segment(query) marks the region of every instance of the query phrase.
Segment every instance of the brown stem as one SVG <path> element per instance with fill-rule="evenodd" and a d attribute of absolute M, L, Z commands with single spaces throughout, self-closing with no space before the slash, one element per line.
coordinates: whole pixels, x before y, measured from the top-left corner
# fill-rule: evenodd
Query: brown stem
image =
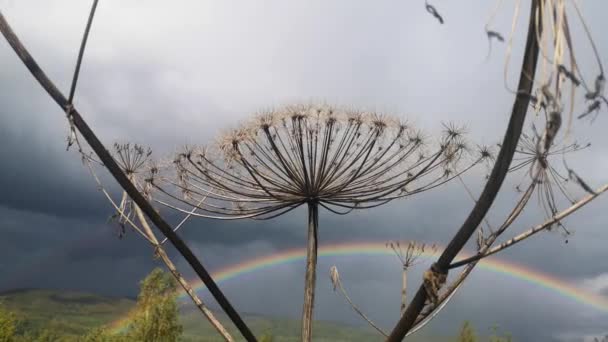
<path fill-rule="evenodd" d="M 169 240 L 186 260 L 209 290 L 222 308 L 234 323 L 246 340 L 253 342 L 257 341 L 254 335 L 219 288 L 206 269 L 182 239 L 174 232 L 170 226 L 135 187 L 112 157 L 108 151 L 82 117 L 74 107 L 70 112 L 74 125 L 90 146 L 110 173 L 146 215 Z M 9 44 L 27 68 L 54 101 L 65 111 L 69 109 L 71 105 L 66 98 L 44 72 L 18 38 L 0 11 L 0 30 Z"/>
<path fill-rule="evenodd" d="M 303 342 L 310 342 L 312 339 L 312 327 L 314 300 L 316 277 L 317 252 L 318 244 L 317 238 L 318 228 L 318 202 L 308 202 L 308 233 L 307 252 L 304 301 L 302 317 L 302 330 L 301 335 Z"/>
<path fill-rule="evenodd" d="M 228 342 L 233 342 L 234 340 L 231 335 L 202 301 L 187 281 L 179 272 L 176 267 L 166 253 L 163 247 L 159 243 L 157 239 L 139 207 L 135 206 L 135 210 L 138 218 L 146 234 L 147 234 L 155 249 L 155 252 L 160 258 L 169 270 L 176 280 L 186 292 L 197 307 L 221 336 Z"/>
<path fill-rule="evenodd" d="M 406 304 L 407 297 L 406 299 L 407 293 L 407 267 L 404 266 L 402 270 L 402 282 L 401 301 L 401 305 L 400 314 L 403 315 L 406 309 Z"/>
<path fill-rule="evenodd" d="M 482 221 L 493 203 L 507 174 L 520 137 L 526 114 L 529 104 L 533 86 L 539 50 L 538 42 L 535 36 L 536 29 L 535 14 L 539 5 L 539 0 L 532 0 L 524 58 L 519 81 L 517 94 L 514 103 L 509 123 L 504 137 L 502 146 L 491 174 L 478 201 L 457 233 L 448 245 L 432 268 L 433 272 L 437 271 L 447 273 L 448 266 L 461 250 Z M 424 286 L 421 286 L 387 340 L 391 342 L 402 341 L 412 327 L 427 301 L 427 293 Z M 540 23 L 538 29 L 543 28 Z"/>
<path fill-rule="evenodd" d="M 74 74 L 73 75 L 70 91 L 68 99 L 68 103 L 72 104 L 74 97 L 77 83 L 80 71 L 80 69 L 89 34 L 96 9 L 98 4 L 98 0 L 94 0 L 92 6 L 83 37 L 81 43 L 78 56 Z"/>

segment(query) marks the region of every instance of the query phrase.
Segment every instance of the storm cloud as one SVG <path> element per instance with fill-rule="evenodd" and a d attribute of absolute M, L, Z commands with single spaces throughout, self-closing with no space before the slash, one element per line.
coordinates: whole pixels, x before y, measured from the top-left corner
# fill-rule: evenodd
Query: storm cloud
<path fill-rule="evenodd" d="M 488 61 L 488 41 L 482 28 L 494 3 L 482 2 L 472 6 L 436 1 L 447 23 L 440 25 L 425 11 L 422 2 L 268 1 L 262 3 L 227 1 L 184 2 L 179 5 L 158 1 L 123 0 L 119 2 L 101 2 L 95 19 L 74 104 L 107 147 L 117 140 L 151 145 L 155 156 L 166 156 L 185 144 L 209 144 L 220 134 L 257 111 L 295 102 L 318 102 L 380 111 L 408 119 L 431 136 L 442 129 L 441 122 L 452 121 L 466 124 L 472 142 L 493 145 L 501 140 L 514 97 L 504 87 L 503 69 L 505 45 L 494 43 Z M 118 295 L 135 295 L 138 281 L 157 263 L 147 243 L 129 231 L 122 240 L 117 237 L 116 225 L 107 221 L 112 212 L 74 150 L 66 151 L 67 124 L 65 116 L 27 72 L 4 39 L 0 39 L 0 275 L 0 290 L 23 287 L 69 288 Z M 452 335 L 466 318 L 483 332 L 495 323 L 520 341 L 570 340 L 607 331 L 608 315 L 523 280 L 479 269 L 428 330 L 441 334 Z M 474 205 L 456 182 L 439 190 L 370 210 L 339 216 L 321 213 L 320 245 L 349 241 L 384 241 L 402 238 L 446 244 Z M 566 240 L 558 232 L 543 234 L 500 254 L 497 258 L 525 265 L 606 296 L 606 264 L 597 261 L 607 259 L 606 200 L 601 198 L 564 222 L 575 233 Z M 43 68 L 60 89 L 67 91 L 89 5 L 88 1 L 0 1 L 0 9 Z M 209 268 L 215 270 L 250 259 L 305 245 L 304 210 L 270 221 L 191 221 L 179 232 Z M 398 318 L 399 266 L 393 257 L 320 258 L 317 308 L 319 318 L 361 324 L 357 318 L 332 289 L 326 272 L 332 264 L 337 264 L 347 287 L 360 306 L 388 330 Z M 246 275 L 242 281 L 226 281 L 221 286 L 240 311 L 299 317 L 304 264 L 297 262 Z M 600 185 L 608 173 L 608 141 L 602 131 L 608 118 L 604 110 L 594 124 L 577 121 L 573 135 L 593 146 L 568 160 L 590 185 Z M 523 4 L 506 81 L 513 87 L 521 61 L 527 5 Z M 514 203 L 516 178 L 508 180 L 488 220 L 497 225 Z M 608 28 L 602 17 L 608 6 L 600 1 L 584 3 L 583 11 L 598 38 Z M 535 202 L 512 229 L 519 232 L 544 219 Z M 506 35 L 511 25 L 512 7 L 505 5 L 492 24 Z M 482 188 L 485 170 L 475 170 L 464 178 L 476 194 Z M 594 57 L 583 48 L 578 63 L 590 65 Z M 608 56 L 608 45 L 603 37 L 597 41 L 601 56 Z M 101 175 L 113 195 L 120 191 L 107 175 Z M 181 271 L 193 278 L 185 262 L 177 261 Z M 411 278 L 420 280 L 423 264 Z M 175 213 L 166 212 L 172 223 L 179 218 Z"/>

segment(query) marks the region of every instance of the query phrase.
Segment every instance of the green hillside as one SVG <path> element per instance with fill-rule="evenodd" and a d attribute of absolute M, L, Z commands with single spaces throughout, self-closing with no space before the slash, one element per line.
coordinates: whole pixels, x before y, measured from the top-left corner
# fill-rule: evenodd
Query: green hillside
<path fill-rule="evenodd" d="M 7 310 L 16 314 L 19 321 L 19 330 L 26 332 L 37 332 L 48 326 L 60 329 L 65 335 L 72 336 L 81 335 L 91 329 L 108 323 L 128 312 L 134 305 L 136 301 L 128 299 L 99 296 L 92 294 L 69 291 L 43 290 L 34 289 L 32 290 L 18 290 L 0 293 L 0 304 Z"/>
<path fill-rule="evenodd" d="M 19 290 L 0 293 L 0 304 L 6 309 L 16 314 L 20 322 L 18 329 L 22 332 L 36 333 L 47 327 L 61 331 L 65 337 L 74 338 L 85 333 L 91 329 L 107 324 L 125 316 L 135 304 L 135 300 L 123 298 L 98 296 L 93 294 L 69 291 L 41 290 Z M 299 341 L 300 324 L 298 320 L 271 318 L 259 315 L 243 315 L 245 319 L 255 334 L 261 335 L 266 332 L 272 332 L 275 341 Z M 315 341 L 381 341 L 380 336 L 364 327 L 354 327 L 338 323 L 320 321 L 315 323 Z M 191 305 L 181 311 L 181 322 L 184 327 L 183 341 L 222 341 L 213 329 Z M 421 337 L 410 340 L 415 342 L 419 341 L 438 342 L 451 340 L 446 338 Z M 227 326 L 235 338 L 239 336 L 232 326 Z M 228 322 L 223 315 L 217 314 L 222 322 Z"/>

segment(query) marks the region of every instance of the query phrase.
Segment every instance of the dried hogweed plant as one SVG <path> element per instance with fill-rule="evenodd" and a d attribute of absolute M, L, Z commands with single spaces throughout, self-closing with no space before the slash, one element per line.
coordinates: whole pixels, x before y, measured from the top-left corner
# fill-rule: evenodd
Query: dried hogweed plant
<path fill-rule="evenodd" d="M 401 306 L 400 313 L 403 314 L 406 308 L 407 300 L 407 273 L 412 266 L 416 265 L 419 260 L 419 258 L 425 251 L 430 252 L 436 252 L 438 248 L 435 244 L 429 245 L 414 241 L 407 241 L 403 243 L 396 241 L 391 241 L 386 244 L 387 248 L 390 248 L 398 259 L 402 266 L 402 279 L 401 302 Z"/>
<path fill-rule="evenodd" d="M 233 337 L 196 293 L 193 287 L 181 274 L 165 250 L 163 245 L 167 240 L 160 241 L 157 235 L 153 230 L 140 207 L 130 198 L 126 191 L 122 191 L 119 201 L 115 200 L 103 185 L 95 170 L 95 165 L 100 165 L 89 155 L 83 154 L 83 161 L 98 185 L 98 189 L 103 192 L 105 197 L 115 209 L 115 214 L 111 217 L 119 224 L 119 237 L 125 235 L 127 226 L 150 244 L 154 250 L 155 257 L 162 261 L 184 291 L 203 315 L 226 342 L 234 341 Z M 158 166 L 151 158 L 152 150 L 137 144 L 126 143 L 122 144 L 115 143 L 111 152 L 113 158 L 131 182 L 146 198 L 150 199 L 153 190 L 146 180 L 148 173 L 155 171 Z M 192 215 L 186 215 L 179 224 L 174 227 L 174 231 L 178 230 Z M 74 140 L 80 151 L 84 151 L 76 134 Z"/>
<path fill-rule="evenodd" d="M 438 249 L 435 244 L 427 245 L 427 244 L 414 241 L 388 241 L 385 246 L 392 251 L 399 261 L 402 267 L 401 272 L 402 279 L 401 298 L 401 304 L 400 311 L 402 315 L 406 308 L 407 300 L 407 282 L 408 284 L 407 272 L 420 261 L 419 258 L 425 253 L 435 254 Z M 335 265 L 330 268 L 330 279 L 334 287 L 334 291 L 339 290 L 342 295 L 354 311 L 368 323 L 374 329 L 385 337 L 389 335 L 367 316 L 352 300 L 344 287 L 336 266 Z"/>
<path fill-rule="evenodd" d="M 516 1 L 511 32 L 508 40 L 505 64 L 505 87 L 516 95 L 510 122 L 493 170 L 483 191 L 466 221 L 429 272 L 435 280 L 439 275 L 446 276 L 449 269 L 465 266 L 463 270 L 445 286 L 441 285 L 438 291 L 429 291 L 426 279 L 399 322 L 389 336 L 389 341 L 397 341 L 419 329 L 427 323 L 446 305 L 476 265 L 479 260 L 509 247 L 542 231 L 552 230 L 557 225 L 565 235 L 570 233 L 560 221 L 608 190 L 608 184 L 593 190 L 568 164 L 566 159 L 569 154 L 589 147 L 575 143 L 571 133 L 577 108 L 574 103 L 580 98 L 580 88 L 585 108 L 578 118 L 584 118 L 592 114 L 594 121 L 602 104 L 608 104 L 604 95 L 605 77 L 600 57 L 588 27 L 576 1 L 554 0 L 532 0 L 523 65 L 519 73 L 520 79 L 516 89 L 510 86 L 507 78 L 513 38 L 520 11 L 520 1 Z M 515 173 L 523 169 L 524 178 L 516 188 L 521 195 L 502 223 L 497 228 L 492 228 L 485 217 L 507 173 Z M 545 221 L 494 246 L 499 237 L 516 221 L 535 193 L 545 214 Z M 570 28 L 576 24 L 580 25 L 596 59 L 598 73 L 593 81 L 586 80 L 576 57 Z M 469 238 L 477 230 L 477 254 L 457 261 L 453 260 Z M 498 0 L 485 29 L 490 43 L 494 38 L 500 42 L 505 40 L 502 35 L 490 26 L 503 1 Z M 529 103 L 534 114 L 531 132 L 521 133 Z M 577 200 L 574 194 L 576 187 L 588 195 Z M 481 229 L 483 219 L 488 227 L 488 233 Z M 536 75 L 537 59 L 540 63 L 540 72 Z"/>
<path fill-rule="evenodd" d="M 151 167 L 142 180 L 134 165 L 149 157 L 143 149 L 124 148 L 111 156 L 72 104 L 87 35 L 97 1 L 93 1 L 93 8 L 81 47 L 69 97 L 64 97 L 28 52 L 0 13 L 0 30 L 26 67 L 64 111 L 70 125 L 69 145 L 74 143 L 80 133 L 127 193 L 118 204 L 111 200 L 123 224 L 128 224 L 148 240 L 155 243 L 144 219 L 139 226 L 133 222 L 140 208 L 182 254 L 247 340 L 254 341 L 254 336 L 224 296 L 201 263 L 145 198 L 194 216 L 228 219 L 250 218 L 271 219 L 304 204 L 308 205 L 309 215 L 305 300 L 303 316 L 303 340 L 311 340 L 319 206 L 339 215 L 357 209 L 370 208 L 440 186 L 488 157 L 489 153 L 484 148 L 477 154 L 468 149 L 460 131 L 451 126 L 437 143 L 427 144 L 421 136 L 405 125 L 385 117 L 349 111 L 336 111 L 326 107 L 296 106 L 262 115 L 254 122 L 223 137 L 222 142 L 209 148 L 191 148 L 177 155 L 172 164 L 176 177 L 169 176 L 163 168 Z M 565 155 L 582 148 L 570 142 L 573 117 L 595 119 L 606 100 L 604 72 L 595 42 L 576 2 L 563 0 L 532 0 L 520 82 L 515 89 L 508 84 L 507 75 L 513 38 L 520 10 L 520 1 L 516 1 L 505 65 L 505 85 L 516 96 L 502 146 L 491 174 L 473 209 L 453 239 L 442 252 L 440 258 L 425 274 L 423 283 L 387 340 L 397 341 L 422 327 L 445 306 L 480 259 L 498 252 L 551 227 L 607 190 L 608 184 L 593 190 L 566 162 Z M 479 227 L 489 210 L 508 172 L 525 170 L 528 175 L 520 187 L 521 196 L 502 224 L 483 233 Z M 514 223 L 535 192 L 548 217 L 546 221 L 494 246 L 494 242 Z M 584 77 L 574 50 L 570 26 L 580 24 L 597 62 L 597 73 L 593 81 Z M 477 231 L 477 255 L 453 261 L 468 240 Z M 519 139 L 530 103 L 540 132 L 535 130 Z M 499 0 L 486 27 L 487 40 L 505 41 L 504 37 L 490 23 L 502 5 Z M 588 194 L 577 201 L 567 188 L 572 183 Z M 425 0 L 426 10 L 442 24 L 444 16 Z M 447 270 L 465 265 L 459 275 L 447 282 Z M 573 105 L 581 89 L 585 108 L 580 110 Z M 560 211 L 562 204 L 557 197 L 564 199 L 570 206 Z M 552 160 L 562 156 L 562 170 Z M 332 275 L 342 288 L 336 268 Z M 511 165 L 514 155 L 524 158 Z M 537 78 L 537 62 L 540 58 L 541 68 Z M 83 152 L 83 162 L 91 162 Z"/>
<path fill-rule="evenodd" d="M 453 125 L 445 125 L 443 136 L 436 142 L 428 142 L 421 133 L 403 122 L 380 114 L 334 108 L 327 106 L 297 105 L 259 114 L 255 119 L 221 137 L 216 145 L 208 147 L 191 147 L 176 155 L 173 161 L 174 177 L 161 174 L 151 175 L 148 181 L 158 190 L 157 202 L 181 212 L 191 212 L 195 208 L 194 216 L 218 219 L 239 219 L 243 218 L 268 219 L 276 217 L 303 205 L 308 207 L 308 240 L 302 334 L 305 341 L 311 340 L 316 262 L 317 258 L 319 207 L 342 216 L 356 209 L 366 209 L 376 207 L 396 199 L 408 197 L 442 185 L 488 158 L 485 148 L 474 150 L 467 145 L 463 130 Z"/>

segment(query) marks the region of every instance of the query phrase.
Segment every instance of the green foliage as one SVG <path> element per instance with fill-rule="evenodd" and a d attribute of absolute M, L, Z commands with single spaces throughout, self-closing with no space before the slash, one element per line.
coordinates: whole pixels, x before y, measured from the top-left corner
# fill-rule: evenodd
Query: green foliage
<path fill-rule="evenodd" d="M 106 328 L 102 327 L 100 328 L 96 328 L 91 330 L 88 334 L 84 335 L 81 339 L 82 342 L 113 342 L 128 341 L 124 336 L 113 336 L 108 332 Z"/>
<path fill-rule="evenodd" d="M 58 341 L 61 337 L 61 336 L 60 332 L 51 325 L 51 327 L 46 328 L 37 336 L 35 340 L 41 342 L 53 342 Z"/>
<path fill-rule="evenodd" d="M 457 341 L 460 342 L 476 342 L 478 341 L 474 330 L 472 326 L 469 321 L 465 321 L 462 327 Z"/>
<path fill-rule="evenodd" d="M 140 291 L 134 312 L 127 328 L 127 332 L 123 334 L 112 334 L 104 327 L 93 329 L 79 339 L 84 342 L 106 342 L 139 341 L 162 342 L 176 342 L 181 337 L 182 327 L 179 323 L 179 317 L 177 301 L 177 284 L 170 274 L 156 268 L 140 284 Z"/>
<path fill-rule="evenodd" d="M 14 314 L 6 310 L 0 306 L 0 342 L 11 342 L 15 339 L 16 329 L 16 319 Z"/>
<path fill-rule="evenodd" d="M 261 335 L 259 339 L 258 338 L 259 342 L 273 342 L 274 340 L 272 333 L 269 331 Z"/>
<path fill-rule="evenodd" d="M 135 301 L 123 298 L 106 297 L 80 292 L 35 289 L 37 290 L 17 290 L 6 292 L 0 295 L 0 299 L 6 309 L 14 313 L 17 320 L 16 335 L 22 335 L 28 341 L 35 341 L 42 331 L 56 329 L 62 336 L 62 341 L 71 336 L 72 341 L 79 341 L 78 338 L 90 330 L 112 322 L 121 317 L 125 316 L 135 305 Z"/>
<path fill-rule="evenodd" d="M 492 334 L 489 339 L 489 342 L 509 342 L 513 341 L 511 335 L 507 333 L 504 337 L 499 335 L 499 329 L 496 325 L 491 328 Z"/>
<path fill-rule="evenodd" d="M 169 273 L 165 273 L 161 269 L 157 268 L 150 273 L 140 284 L 140 292 L 138 296 L 135 313 L 129 326 L 127 335 L 130 340 L 138 341 L 161 342 L 176 342 L 182 333 L 182 327 L 179 323 L 179 317 L 177 301 L 177 285 L 175 281 Z"/>
<path fill-rule="evenodd" d="M 29 342 L 38 341 L 37 338 L 44 329 L 50 334 L 52 329 L 61 336 L 57 342 L 133 342 L 125 335 L 116 335 L 109 329 L 99 328 L 125 318 L 136 309 L 136 301 L 124 298 L 108 297 L 87 293 L 59 290 L 42 290 L 38 289 L 7 292 L 0 294 L 0 301 L 4 303 L 7 310 L 15 314 L 17 338 L 11 342 Z M 260 315 L 245 314 L 244 318 L 256 336 L 271 332 L 273 342 L 301 342 L 300 333 L 301 326 L 299 319 L 269 317 Z M 383 342 L 383 337 L 370 328 L 358 326 L 350 326 L 335 322 L 316 321 L 314 340 L 318 342 Z M 183 335 L 179 338 L 179 342 L 225 342 L 211 325 L 201 315 L 200 311 L 191 304 L 187 304 L 180 309 L 179 321 L 184 327 Z M 437 336 L 433 331 L 426 329 L 409 338 L 410 342 L 442 342 L 455 341 L 453 336 Z M 227 324 L 226 327 L 236 339 L 240 341 L 238 332 L 234 326 Z M 215 314 L 221 322 L 229 322 L 228 317 L 220 311 Z"/>
<path fill-rule="evenodd" d="M 41 342 L 80 342 L 81 340 L 78 336 L 69 332 L 73 327 L 68 323 L 64 321 L 60 320 L 52 319 L 47 325 L 37 333 L 36 332 L 32 332 L 21 337 L 21 342 L 28 342 L 32 341 Z"/>

